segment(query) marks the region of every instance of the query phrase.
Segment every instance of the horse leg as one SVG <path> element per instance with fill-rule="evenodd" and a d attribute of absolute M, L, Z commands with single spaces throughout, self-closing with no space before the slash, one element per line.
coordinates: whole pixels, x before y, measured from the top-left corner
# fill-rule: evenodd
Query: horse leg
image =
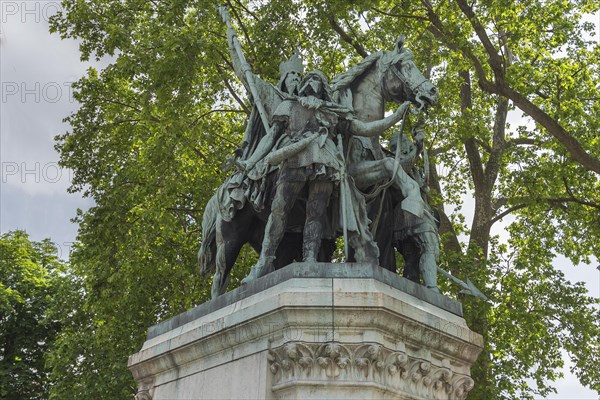
<path fill-rule="evenodd" d="M 336 247 L 335 239 L 321 239 L 321 245 L 319 253 L 317 259 L 318 262 L 331 262 L 331 260 L 335 251 Z"/>
<path fill-rule="evenodd" d="M 275 254 L 284 234 L 288 219 L 288 215 L 294 204 L 301 190 L 305 186 L 306 182 L 288 182 L 284 180 L 278 182 L 276 193 L 271 206 L 271 213 L 269 216 L 265 230 L 261 253 L 257 264 L 253 266 L 249 274 L 242 280 L 242 284 L 248 283 L 266 274 L 272 270 L 275 258 Z"/>
<path fill-rule="evenodd" d="M 423 279 L 423 283 L 426 287 L 439 293 L 439 290 L 437 286 L 437 265 L 439 261 L 439 241 L 437 233 L 429 231 L 419 234 L 421 245 L 421 256 L 419 262 L 419 268 Z"/>
<path fill-rule="evenodd" d="M 306 221 L 303 233 L 303 261 L 308 262 L 316 262 L 321 246 L 321 241 L 323 233 L 324 218 L 327 206 L 333 190 L 333 182 L 327 181 L 314 181 L 309 184 L 309 193 L 306 208 Z"/>
<path fill-rule="evenodd" d="M 214 299 L 225 292 L 229 283 L 230 273 L 235 263 L 245 241 L 243 238 L 245 231 L 239 228 L 244 225 L 230 222 L 220 221 L 217 228 L 216 239 L 217 245 L 216 268 L 211 289 L 211 297 Z"/>
<path fill-rule="evenodd" d="M 302 234 L 298 232 L 286 232 L 275 254 L 274 269 L 277 270 L 282 268 L 290 264 L 295 261 L 302 261 Z"/>
<path fill-rule="evenodd" d="M 216 255 L 216 266 L 211 289 L 211 298 L 214 299 L 225 292 L 226 286 L 227 274 L 225 273 L 226 269 L 226 256 L 225 241 L 224 241 L 221 227 L 222 223 L 219 221 L 217 222 L 216 243 L 217 250 Z"/>
<path fill-rule="evenodd" d="M 302 257 L 302 234 L 299 232 L 285 232 L 283 238 L 280 243 L 275 254 L 275 258 L 273 264 L 273 269 L 276 270 L 280 269 L 290 264 L 295 261 L 301 261 Z M 264 229 L 255 229 L 250 244 L 257 253 L 260 254 L 262 250 L 262 244 L 264 233 Z"/>
<path fill-rule="evenodd" d="M 395 249 L 392 244 L 394 224 L 388 223 L 394 219 L 393 206 L 393 192 L 389 190 L 379 196 L 385 196 L 382 201 L 381 197 L 378 197 L 372 200 L 368 207 L 368 216 L 375 228 L 373 235 L 376 243 L 379 249 L 379 265 L 384 268 L 392 272 L 396 273 L 396 268 Z"/>
<path fill-rule="evenodd" d="M 395 273 L 396 269 L 395 250 L 392 244 L 393 226 L 386 223 L 380 222 L 377 226 L 373 238 L 379 250 L 379 259 L 378 257 L 379 266 Z M 370 214 L 377 214 L 378 210 L 374 208 L 379 206 L 379 200 L 375 200 L 374 203 L 369 211 L 369 219 L 373 222 L 378 215 L 374 216 Z M 354 248 L 350 247 L 347 262 L 356 262 L 356 258 Z M 380 216 L 380 221 L 388 221 L 391 214 L 389 211 L 383 211 Z M 329 261 L 330 261 L 335 249 L 335 242 L 333 242 L 333 248 L 331 249 Z"/>
<path fill-rule="evenodd" d="M 301 259 L 301 255 L 302 235 L 298 232 L 285 232 L 280 244 L 277 249 L 273 263 L 273 269 L 276 270 L 280 269 L 292 263 L 293 262 Z M 264 225 L 261 230 L 257 227 L 254 229 L 249 243 L 254 250 L 260 255 L 262 251 L 262 243 L 264 236 Z M 258 219 L 257 223 L 265 224 L 263 220 Z"/>
<path fill-rule="evenodd" d="M 391 227 L 385 223 L 378 226 L 374 239 L 378 246 L 380 255 L 379 256 L 379 265 L 383 268 L 395 273 L 396 271 L 396 267 L 395 252 L 391 240 L 393 233 Z M 382 221 L 386 221 L 388 213 L 384 213 L 381 215 Z"/>
<path fill-rule="evenodd" d="M 216 195 L 213 195 L 207 204 L 202 219 L 202 242 L 198 254 L 198 268 L 201 275 L 207 275 L 213 272 L 215 268 L 216 244 L 216 236 L 217 224 L 220 219 L 219 218 L 217 199 Z"/>
<path fill-rule="evenodd" d="M 403 277 L 416 283 L 420 283 L 420 277 L 419 273 L 421 256 L 422 252 L 420 246 L 415 242 L 413 237 L 408 237 L 395 245 L 397 249 L 404 259 L 404 264 Z"/>

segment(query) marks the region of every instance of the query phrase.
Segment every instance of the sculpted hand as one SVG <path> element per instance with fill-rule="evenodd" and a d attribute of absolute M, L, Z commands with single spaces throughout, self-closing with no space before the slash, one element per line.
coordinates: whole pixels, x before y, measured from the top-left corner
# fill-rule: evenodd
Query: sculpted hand
<path fill-rule="evenodd" d="M 236 159 L 235 164 L 242 172 L 245 172 L 251 169 L 252 169 L 253 165 L 247 161 L 243 160 L 237 160 Z"/>
<path fill-rule="evenodd" d="M 420 129 L 416 131 L 414 135 L 415 143 L 420 144 L 422 144 L 425 139 L 425 132 L 421 129 Z"/>
<path fill-rule="evenodd" d="M 317 109 L 322 105 L 322 101 L 312 96 L 308 96 L 310 97 L 301 97 L 299 100 L 302 106 L 303 106 L 309 109 Z"/>
<path fill-rule="evenodd" d="M 411 104 L 410 101 L 406 101 L 400 105 L 396 111 L 395 114 L 400 115 L 402 115 Z"/>

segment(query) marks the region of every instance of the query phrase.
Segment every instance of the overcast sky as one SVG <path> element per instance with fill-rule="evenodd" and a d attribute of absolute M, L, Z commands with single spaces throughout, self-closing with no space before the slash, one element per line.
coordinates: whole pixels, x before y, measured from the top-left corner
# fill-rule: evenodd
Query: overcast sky
<path fill-rule="evenodd" d="M 1 83 L 0 138 L 1 179 L 0 188 L 0 231 L 4 233 L 16 229 L 26 230 L 34 241 L 50 237 L 58 245 L 62 258 L 67 258 L 70 245 L 75 239 L 78 227 L 70 221 L 78 208 L 87 209 L 92 203 L 77 194 L 67 194 L 70 179 L 70 171 L 58 168 L 58 155 L 54 148 L 54 136 L 65 132 L 69 128 L 61 120 L 77 108 L 70 91 L 70 84 L 82 76 L 89 65 L 80 62 L 77 42 L 61 40 L 56 34 L 50 35 L 48 31 L 48 18 L 61 6 L 59 1 L 8 1 L 0 0 L 1 11 L 0 32 L 0 79 Z M 591 294 L 600 297 L 600 273 L 589 267 L 574 267 L 562 258 L 555 261 L 564 271 L 570 280 L 585 281 Z M 599 399 L 595 393 L 582 387 L 569 372 L 567 366 L 564 379 L 556 382 L 559 393 L 548 398 L 555 399 Z"/>

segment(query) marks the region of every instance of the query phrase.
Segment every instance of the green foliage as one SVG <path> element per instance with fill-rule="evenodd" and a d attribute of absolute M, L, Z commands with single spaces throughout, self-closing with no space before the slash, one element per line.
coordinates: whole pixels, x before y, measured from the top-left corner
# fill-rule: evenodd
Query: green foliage
<path fill-rule="evenodd" d="M 582 13 L 598 12 L 598 3 L 593 1 L 426 1 L 227 1 L 246 55 L 254 71 L 270 82 L 278 81 L 278 64 L 297 50 L 302 53 L 307 71 L 318 67 L 331 77 L 347 69 L 365 54 L 392 47 L 397 35 L 407 33 L 406 45 L 414 50 L 417 64 L 436 83 L 441 94 L 440 105 L 431 110 L 426 127 L 432 166 L 431 200 L 442 211 L 443 266 L 460 277 L 468 277 L 493 299 L 492 306 L 460 296 L 442 281 L 445 292 L 462 300 L 470 327 L 484 335 L 486 348 L 472 372 L 477 383 L 470 398 L 528 398 L 547 395 L 558 377 L 564 351 L 572 360 L 581 383 L 600 392 L 598 304 L 579 283 L 570 283 L 551 264 L 556 254 L 566 256 L 574 263 L 591 263 L 599 253 L 600 180 L 585 155 L 595 158 L 600 154 L 598 93 L 600 46 L 587 38 L 594 30 L 580 22 Z M 71 258 L 70 295 L 64 294 L 63 327 L 47 357 L 52 371 L 51 399 L 127 399 L 136 391 L 126 367 L 127 356 L 140 348 L 148 326 L 207 300 L 210 281 L 195 274 L 203 207 L 225 177 L 223 162 L 240 142 L 250 102 L 233 75 L 226 48 L 225 29 L 211 2 L 187 0 L 148 1 L 65 0 L 62 10 L 50 24 L 63 38 L 78 38 L 83 60 L 113 56 L 113 61 L 104 71 L 91 70 L 75 84 L 75 95 L 82 107 L 67 119 L 73 130 L 56 137 L 62 165 L 75 171 L 72 189 L 94 199 L 95 207 L 78 214 L 79 242 Z M 247 247 L 239 260 L 232 283 L 236 284 L 256 258 Z M 507 115 L 525 114 L 530 123 L 514 127 L 506 122 Z M 506 217 L 511 219 L 501 237 L 493 236 L 493 226 Z M 465 216 L 471 194 L 475 202 L 473 220 Z"/>
<path fill-rule="evenodd" d="M 54 340 L 61 326 L 61 315 L 56 313 L 56 308 L 61 300 L 60 294 L 68 287 L 68 279 L 64 276 L 65 266 L 56 255 L 56 249 L 50 241 L 31 242 L 24 231 L 15 231 L 0 235 L 0 400 L 19 400 L 47 398 L 49 389 L 48 378 L 50 370 L 45 366 L 45 354 Z"/>

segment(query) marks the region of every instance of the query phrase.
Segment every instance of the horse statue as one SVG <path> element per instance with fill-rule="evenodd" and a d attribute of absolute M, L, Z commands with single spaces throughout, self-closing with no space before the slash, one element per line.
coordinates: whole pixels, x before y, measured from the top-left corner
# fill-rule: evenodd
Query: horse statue
<path fill-rule="evenodd" d="M 252 203 L 248 202 L 229 220 L 223 219 L 220 208 L 218 194 L 213 195 L 207 204 L 202 221 L 202 242 L 198 254 L 198 266 L 201 275 L 207 275 L 214 272 L 211 294 L 213 299 L 225 292 L 229 281 L 231 271 L 243 246 L 247 243 L 260 255 L 265 227 L 269 216 L 271 202 L 274 196 L 274 188 L 277 178 L 278 170 L 272 170 L 264 177 L 266 194 L 263 208 L 257 212 Z M 274 266 L 276 270 L 302 258 L 302 235 L 305 211 L 305 204 L 301 201 L 297 201 L 290 216 L 285 234 L 276 252 Z M 330 261 L 335 248 L 335 239 L 324 239 L 317 260 L 323 262 Z"/>
<path fill-rule="evenodd" d="M 421 73 L 412 60 L 412 54 L 399 43 L 394 50 L 375 53 L 367 58 L 347 72 L 337 76 L 332 82 L 339 103 L 352 110 L 358 118 L 364 121 L 383 119 L 386 101 L 409 102 L 419 109 L 423 109 L 434 103 L 437 97 L 437 90 Z M 225 292 L 231 270 L 243 245 L 248 242 L 259 253 L 265 226 L 270 212 L 270 202 L 273 197 L 273 189 L 277 171 L 270 171 L 265 174 L 261 182 L 264 199 L 264 206 L 258 210 L 248 202 L 232 216 L 222 216 L 217 195 L 213 196 L 206 207 L 202 223 L 202 232 L 203 238 L 198 257 L 200 273 L 206 274 L 214 271 L 213 282 L 211 294 L 213 298 Z M 378 137 L 358 139 L 369 151 L 349 157 L 349 173 L 357 180 L 357 185 L 364 190 L 379 180 L 389 179 L 394 170 L 389 168 L 390 161 L 384 156 Z M 276 255 L 275 270 L 301 258 L 302 230 L 305 212 L 301 201 L 296 201 L 297 210 L 291 213 L 288 223 L 288 228 Z M 330 261 L 335 247 L 334 238 L 328 238 L 323 242 L 318 261 Z M 380 246 L 389 246 L 391 239 L 391 235 L 378 234 Z M 356 153 L 357 144 L 351 153 Z M 389 250 L 384 255 L 389 258 Z M 386 267 L 392 269 L 388 261 Z"/>
<path fill-rule="evenodd" d="M 419 272 L 423 275 L 426 286 L 437 291 L 435 280 L 436 260 L 439 254 L 439 245 L 434 213 L 421 195 L 422 182 L 418 182 L 418 177 L 405 171 L 414 163 L 415 154 L 396 154 L 395 158 L 388 156 L 381 147 L 379 137 L 366 138 L 355 136 L 350 143 L 348 169 L 358 188 L 369 197 L 369 216 L 375 225 L 374 236 L 380 251 L 379 264 L 383 267 L 396 272 L 394 247 L 402 254 L 406 262 L 404 277 L 419 282 Z M 415 67 L 413 53 L 404 47 L 404 37 L 400 36 L 394 50 L 374 53 L 352 68 L 334 78 L 331 85 L 335 98 L 342 106 L 352 109 L 359 119 L 370 121 L 380 119 L 384 116 L 386 102 L 397 102 L 410 101 L 418 111 L 425 110 L 436 102 L 438 97 L 437 88 Z M 379 220 L 394 220 L 395 224 L 378 224 Z M 383 194 L 382 189 L 393 186 Z"/>

